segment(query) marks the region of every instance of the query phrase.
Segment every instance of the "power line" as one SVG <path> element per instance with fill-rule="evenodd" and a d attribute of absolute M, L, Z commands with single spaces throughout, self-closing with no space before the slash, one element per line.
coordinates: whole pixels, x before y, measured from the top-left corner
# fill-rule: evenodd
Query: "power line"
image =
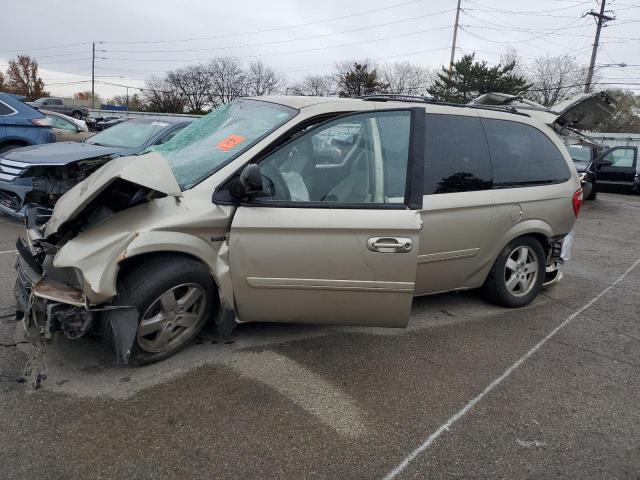
<path fill-rule="evenodd" d="M 313 21 L 304 23 L 251 31 L 229 34 L 225 34 L 203 37 L 197 37 L 180 39 L 168 40 L 138 41 L 126 42 L 127 41 L 109 42 L 105 42 L 112 44 L 151 44 L 170 43 L 185 42 L 217 39 L 234 37 L 272 32 L 330 22 L 334 21 L 368 14 L 392 9 L 408 5 L 424 2 L 426 0 L 413 0 L 384 7 L 362 11 L 350 14 Z"/>
<path fill-rule="evenodd" d="M 26 48 L 6 50 L 0 50 L 0 52 L 4 53 L 19 52 L 25 52 L 45 50 L 71 47 L 83 45 L 89 45 L 93 42 L 82 42 L 80 43 L 76 43 L 59 45 L 43 47 Z"/>
<path fill-rule="evenodd" d="M 136 54 L 159 53 L 193 52 L 223 50 L 238 48 L 245 48 L 288 43 L 312 39 L 323 38 L 330 36 L 367 30 L 425 18 L 442 14 L 454 11 L 456 9 L 450 9 L 428 14 L 395 20 L 378 24 L 341 31 L 294 38 L 283 40 L 226 46 L 190 49 L 158 50 L 98 50 L 99 52 L 110 53 L 132 53 Z"/>
<path fill-rule="evenodd" d="M 327 50 L 331 49 L 363 44 L 372 43 L 422 34 L 444 29 L 449 29 L 450 25 L 443 26 L 406 33 L 399 34 L 372 39 L 329 46 L 280 52 L 274 52 L 252 55 L 240 56 L 237 58 L 259 58 L 273 56 L 312 52 Z M 104 60 L 129 61 L 139 62 L 143 61 L 148 62 L 184 62 L 207 61 L 212 58 L 200 58 L 186 59 L 182 58 L 174 59 L 149 59 L 135 58 L 107 57 L 95 57 Z"/>

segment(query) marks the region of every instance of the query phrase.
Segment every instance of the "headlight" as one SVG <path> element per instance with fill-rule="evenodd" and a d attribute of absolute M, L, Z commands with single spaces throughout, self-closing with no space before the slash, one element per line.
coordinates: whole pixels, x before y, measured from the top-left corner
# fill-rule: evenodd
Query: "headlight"
<path fill-rule="evenodd" d="M 581 172 L 583 173 L 579 173 L 579 180 L 584 183 L 586 180 L 587 173 L 585 172 Z"/>

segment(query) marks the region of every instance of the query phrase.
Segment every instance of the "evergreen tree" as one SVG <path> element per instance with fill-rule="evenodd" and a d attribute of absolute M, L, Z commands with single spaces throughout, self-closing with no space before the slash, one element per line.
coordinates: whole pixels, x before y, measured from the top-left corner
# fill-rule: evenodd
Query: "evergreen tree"
<path fill-rule="evenodd" d="M 485 61 L 479 62 L 475 60 L 475 54 L 467 54 L 453 64 L 453 68 L 451 72 L 443 66 L 442 69 L 433 85 L 427 90 L 436 100 L 454 103 L 467 103 L 483 93 L 497 92 L 511 94 L 517 94 L 531 87 L 524 77 L 514 73 L 515 62 L 489 67 Z"/>
<path fill-rule="evenodd" d="M 370 69 L 369 63 L 361 63 L 355 62 L 352 68 L 344 73 L 339 75 L 338 80 L 338 87 L 340 92 L 340 96 L 345 97 L 355 97 L 380 93 L 384 93 L 388 89 L 388 85 L 380 80 L 376 69 Z"/>

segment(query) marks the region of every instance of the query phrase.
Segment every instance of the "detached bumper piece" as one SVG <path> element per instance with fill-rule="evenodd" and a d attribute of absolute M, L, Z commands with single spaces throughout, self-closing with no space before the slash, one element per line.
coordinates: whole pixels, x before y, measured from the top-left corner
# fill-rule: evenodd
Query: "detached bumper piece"
<path fill-rule="evenodd" d="M 16 266 L 17 278 L 14 292 L 16 300 L 16 318 L 22 321 L 28 337 L 32 342 L 41 339 L 50 340 L 55 332 L 61 331 L 67 338 L 74 339 L 80 338 L 92 327 L 94 320 L 94 313 L 88 309 L 84 295 L 80 290 L 45 278 L 35 270 L 23 259 L 21 255 Z"/>
<path fill-rule="evenodd" d="M 550 288 L 558 284 L 562 279 L 563 275 L 559 267 L 561 263 L 561 256 L 564 237 L 554 238 L 549 243 L 545 275 L 545 279 L 543 283 L 543 288 Z"/>

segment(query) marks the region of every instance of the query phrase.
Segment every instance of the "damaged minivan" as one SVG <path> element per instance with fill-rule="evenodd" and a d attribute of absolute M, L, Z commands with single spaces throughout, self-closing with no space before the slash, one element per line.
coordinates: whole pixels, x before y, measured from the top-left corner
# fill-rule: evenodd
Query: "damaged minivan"
<path fill-rule="evenodd" d="M 244 322 L 280 322 L 387 327 L 406 327 L 413 297 L 447 291 L 482 288 L 488 298 L 507 307 L 526 307 L 545 284 L 559 280 L 557 264 L 564 238 L 574 226 L 582 201 L 580 182 L 565 146 L 549 127 L 519 110 L 477 105 L 450 105 L 417 98 L 375 96 L 358 99 L 306 97 L 268 97 L 240 99 L 222 106 L 143 155 L 112 160 L 62 196 L 44 225 L 36 207 L 28 210 L 26 235 L 18 241 L 17 315 L 31 334 L 48 339 L 58 332 L 73 340 L 88 334 L 101 334 L 114 348 L 118 362 L 142 365 L 169 357 L 190 342 L 211 319 L 219 336 L 227 338 L 236 324 Z"/>

